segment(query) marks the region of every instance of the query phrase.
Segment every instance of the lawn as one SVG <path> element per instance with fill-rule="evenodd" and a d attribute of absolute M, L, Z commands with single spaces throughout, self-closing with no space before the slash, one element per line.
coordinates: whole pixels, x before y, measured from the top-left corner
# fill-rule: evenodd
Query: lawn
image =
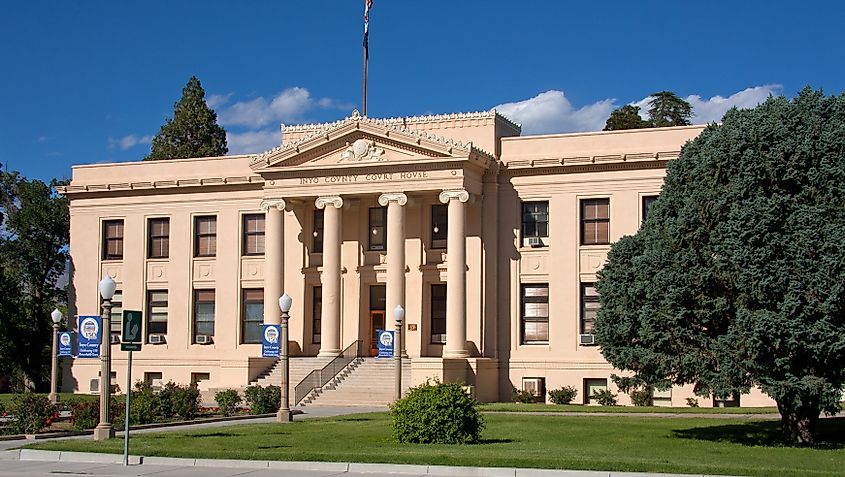
<path fill-rule="evenodd" d="M 778 414 L 777 407 L 742 408 L 738 407 L 716 408 L 670 407 L 660 407 L 650 406 L 646 407 L 624 406 L 597 406 L 544 404 L 503 403 L 493 403 L 481 404 L 480 409 L 484 411 L 525 412 L 568 412 L 591 413 L 660 413 L 683 414 Z"/>
<path fill-rule="evenodd" d="M 486 414 L 487 425 L 480 444 L 458 446 L 398 444 L 391 439 L 389 418 L 385 412 L 324 419 L 303 420 L 288 424 L 264 424 L 236 425 L 192 432 L 179 431 L 137 435 L 131 439 L 130 449 L 133 454 L 153 456 L 244 459 L 367 462 L 633 471 L 770 476 L 839 476 L 845 466 L 845 419 L 824 419 L 822 424 L 824 444 L 816 448 L 779 447 L 772 439 L 779 425 L 777 421 L 754 421 L 690 417 L 661 419 L 627 416 L 550 416 L 526 414 Z M 100 443 L 86 439 L 36 443 L 27 448 L 93 452 L 122 453 L 122 438 Z"/>

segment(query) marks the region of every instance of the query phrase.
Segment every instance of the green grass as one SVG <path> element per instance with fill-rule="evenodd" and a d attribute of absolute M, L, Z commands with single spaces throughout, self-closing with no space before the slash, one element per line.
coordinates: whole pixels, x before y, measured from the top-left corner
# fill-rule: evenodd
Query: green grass
<path fill-rule="evenodd" d="M 60 401 L 65 402 L 71 400 L 96 400 L 98 397 L 98 395 L 83 394 L 65 393 L 60 393 Z M 0 393 L 0 405 L 8 405 L 12 402 L 12 398 L 16 395 L 13 393 Z M 49 393 L 35 393 L 38 395 L 49 396 Z"/>
<path fill-rule="evenodd" d="M 481 411 L 530 412 L 568 412 L 591 413 L 662 413 L 685 414 L 778 414 L 777 407 L 735 408 L 703 408 L 681 407 L 666 407 L 602 406 L 566 405 L 545 404 L 541 403 L 534 404 L 512 403 L 487 403 L 480 406 Z"/>
<path fill-rule="evenodd" d="M 487 425 L 480 444 L 459 446 L 398 444 L 391 439 L 389 417 L 384 412 L 326 419 L 301 420 L 290 424 L 256 424 L 219 427 L 202 431 L 181 431 L 137 435 L 131 438 L 130 450 L 133 454 L 178 457 L 396 463 L 604 470 L 769 476 L 839 476 L 845 466 L 845 418 L 822 420 L 822 444 L 816 448 L 781 447 L 774 439 L 777 434 L 778 422 L 693 417 L 656 419 L 644 417 L 563 416 L 486 414 Z M 45 442 L 27 446 L 28 448 L 92 452 L 122 453 L 122 438 L 100 443 L 86 439 Z"/>

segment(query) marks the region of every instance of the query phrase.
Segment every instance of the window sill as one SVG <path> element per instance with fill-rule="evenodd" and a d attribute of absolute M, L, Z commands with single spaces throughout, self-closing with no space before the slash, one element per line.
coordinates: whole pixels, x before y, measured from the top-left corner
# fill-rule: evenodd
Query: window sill
<path fill-rule="evenodd" d="M 123 257 L 119 258 L 104 258 L 102 259 L 102 263 L 119 263 L 123 261 Z"/>

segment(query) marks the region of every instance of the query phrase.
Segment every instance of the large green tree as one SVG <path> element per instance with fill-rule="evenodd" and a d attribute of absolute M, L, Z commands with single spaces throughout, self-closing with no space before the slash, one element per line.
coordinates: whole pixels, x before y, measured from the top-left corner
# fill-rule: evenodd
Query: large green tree
<path fill-rule="evenodd" d="M 845 170 L 845 95 L 829 97 L 807 88 L 793 100 L 772 97 L 755 109 L 728 111 L 721 125 L 711 125 L 684 147 L 679 158 L 669 164 L 663 190 L 637 235 L 624 237 L 612 247 L 598 283 L 602 306 L 595 323 L 595 335 L 605 357 L 617 368 L 631 372 L 635 380 L 648 384 L 694 384 L 697 395 L 725 397 L 757 387 L 775 400 L 781 415 L 784 438 L 790 443 L 813 444 L 820 412 L 837 413 L 845 379 Z"/>
<path fill-rule="evenodd" d="M 0 279 L 0 374 L 15 377 L 17 386 L 24 384 L 41 388 L 49 379 L 51 328 L 50 312 L 57 306 L 66 302 L 66 292 L 56 284 L 66 267 L 69 223 L 68 200 L 56 194 L 55 187 L 60 184 L 54 180 L 49 185 L 37 180 L 28 180 L 17 173 L 0 170 Z"/>
<path fill-rule="evenodd" d="M 192 75 L 182 92 L 182 98 L 174 105 L 174 115 L 172 119 L 168 118 L 152 141 L 151 153 L 144 160 L 178 159 L 183 158 L 221 156 L 228 152 L 225 130 L 217 122 L 217 115 L 205 102 L 205 92 L 197 78 Z"/>
<path fill-rule="evenodd" d="M 603 130 L 605 131 L 620 130 L 634 129 L 651 127 L 651 124 L 640 116 L 640 110 L 639 106 L 628 104 L 614 110 L 609 117 Z"/>
<path fill-rule="evenodd" d="M 603 130 L 604 131 L 689 125 L 692 114 L 692 105 L 671 91 L 661 91 L 651 95 L 649 101 L 648 119 L 643 119 L 640 115 L 640 110 L 639 106 L 628 104 L 614 110 L 609 117 Z"/>

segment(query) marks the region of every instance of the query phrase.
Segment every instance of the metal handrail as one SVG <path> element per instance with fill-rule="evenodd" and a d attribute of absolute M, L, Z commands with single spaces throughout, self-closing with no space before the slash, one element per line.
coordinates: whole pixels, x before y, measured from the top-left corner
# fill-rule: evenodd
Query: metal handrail
<path fill-rule="evenodd" d="M 307 375 L 295 386 L 294 395 L 294 406 L 307 396 L 315 389 L 323 387 L 336 376 L 361 354 L 361 340 L 356 340 L 335 357 L 321 369 L 312 371 Z"/>

